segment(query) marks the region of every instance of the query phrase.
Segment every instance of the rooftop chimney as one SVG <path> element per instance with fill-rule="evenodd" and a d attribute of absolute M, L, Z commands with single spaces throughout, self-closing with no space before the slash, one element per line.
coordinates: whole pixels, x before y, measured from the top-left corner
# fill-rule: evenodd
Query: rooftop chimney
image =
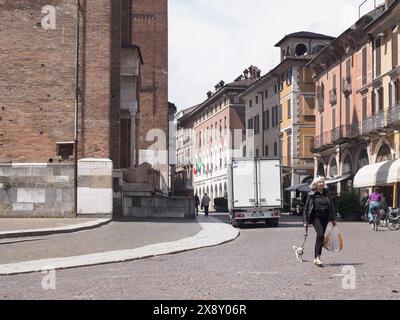
<path fill-rule="evenodd" d="M 208 92 L 207 93 L 207 97 L 210 98 L 211 98 L 212 94 L 212 92 L 210 91 Z"/>

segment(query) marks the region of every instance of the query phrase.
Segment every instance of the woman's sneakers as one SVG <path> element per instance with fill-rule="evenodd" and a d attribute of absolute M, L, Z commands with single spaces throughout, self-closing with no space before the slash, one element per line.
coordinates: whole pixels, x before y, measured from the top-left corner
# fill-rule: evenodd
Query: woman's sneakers
<path fill-rule="evenodd" d="M 319 267 L 323 267 L 321 266 L 323 265 L 319 257 L 318 256 L 315 260 L 314 258 L 314 264 Z"/>

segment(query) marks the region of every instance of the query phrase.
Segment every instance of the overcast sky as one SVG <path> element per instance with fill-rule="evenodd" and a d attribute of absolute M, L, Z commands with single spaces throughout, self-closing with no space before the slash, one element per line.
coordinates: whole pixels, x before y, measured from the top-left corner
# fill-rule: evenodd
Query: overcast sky
<path fill-rule="evenodd" d="M 260 68 L 264 74 L 274 67 L 279 61 L 279 50 L 273 46 L 287 34 L 300 31 L 309 31 L 333 36 L 337 36 L 353 24 L 358 18 L 358 7 L 364 0 L 282 0 L 278 1 L 266 0 L 169 0 L 169 101 L 174 102 L 179 109 L 190 107 L 206 100 L 206 92 L 213 89 L 220 80 L 231 82 L 249 66 L 254 65 Z M 374 0 L 369 0 L 362 8 L 361 13 L 367 13 L 374 5 Z M 384 0 L 377 0 L 378 5 Z"/>

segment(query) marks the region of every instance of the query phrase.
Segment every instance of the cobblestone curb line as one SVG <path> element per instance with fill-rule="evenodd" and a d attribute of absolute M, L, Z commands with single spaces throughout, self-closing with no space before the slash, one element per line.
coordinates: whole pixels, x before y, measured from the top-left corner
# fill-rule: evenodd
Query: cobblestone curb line
<path fill-rule="evenodd" d="M 216 246 L 235 240 L 239 235 L 239 231 L 231 226 L 217 219 L 210 217 L 198 217 L 197 220 L 203 228 L 197 235 L 176 241 L 156 244 L 129 250 L 114 251 L 64 258 L 58 258 L 24 262 L 4 265 L 0 265 L 0 276 L 28 273 L 41 272 L 43 271 L 65 269 L 98 265 L 131 261 L 175 253 L 179 253 L 202 248 Z"/>
<path fill-rule="evenodd" d="M 28 230 L 4 231 L 0 232 L 0 239 L 21 238 L 56 234 L 69 233 L 93 229 L 98 228 L 107 224 L 113 220 L 111 219 L 100 219 L 96 220 L 74 225 L 65 226 L 54 228 L 48 228 Z"/>

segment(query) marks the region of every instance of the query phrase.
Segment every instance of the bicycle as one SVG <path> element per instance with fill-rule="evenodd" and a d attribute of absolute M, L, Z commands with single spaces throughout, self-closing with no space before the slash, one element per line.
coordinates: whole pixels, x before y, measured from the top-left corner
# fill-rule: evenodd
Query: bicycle
<path fill-rule="evenodd" d="M 388 219 L 387 227 L 392 231 L 396 231 L 400 230 L 400 208 L 395 208 L 397 209 L 391 208 L 389 208 L 388 216 L 387 221 Z"/>

